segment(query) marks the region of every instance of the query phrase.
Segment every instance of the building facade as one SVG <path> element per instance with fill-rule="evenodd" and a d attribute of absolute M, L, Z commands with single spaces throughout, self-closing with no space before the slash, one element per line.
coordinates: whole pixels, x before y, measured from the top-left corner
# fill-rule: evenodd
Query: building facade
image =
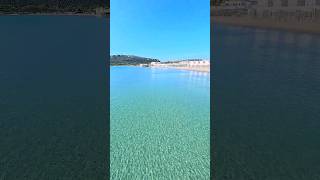
<path fill-rule="evenodd" d="M 219 6 L 213 7 L 212 10 L 213 10 L 212 15 L 221 16 L 248 16 L 253 17 L 272 18 L 278 20 L 312 21 L 320 22 L 320 0 L 228 0 Z"/>
<path fill-rule="evenodd" d="M 318 21 L 320 18 L 320 0 L 257 0 L 257 5 L 254 6 L 250 9 L 248 9 L 248 14 L 252 16 L 261 17 L 267 17 L 276 19 L 281 20 L 287 20 L 310 21 Z"/>
<path fill-rule="evenodd" d="M 247 15 L 248 13 L 248 9 L 252 8 L 253 5 L 256 5 L 256 0 L 226 0 L 218 6 L 216 6 L 212 7 L 211 11 L 212 15 L 221 16 L 232 16 L 236 15 L 238 16 Z"/>

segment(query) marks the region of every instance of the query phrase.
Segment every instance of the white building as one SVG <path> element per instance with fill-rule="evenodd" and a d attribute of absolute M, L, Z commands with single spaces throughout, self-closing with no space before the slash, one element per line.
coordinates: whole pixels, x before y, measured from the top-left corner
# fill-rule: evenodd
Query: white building
<path fill-rule="evenodd" d="M 213 6 L 211 9 L 211 14 L 214 16 L 239 16 L 248 15 L 248 13 L 249 9 L 250 9 L 257 4 L 257 0 L 227 0 L 218 6 Z"/>
<path fill-rule="evenodd" d="M 257 0 L 257 5 L 258 7 L 267 8 L 291 8 L 296 9 L 307 8 L 307 7 L 311 8 L 316 6 L 320 6 L 320 0 Z"/>
<path fill-rule="evenodd" d="M 210 61 L 206 60 L 195 60 L 193 61 L 182 61 L 179 63 L 187 66 L 208 66 L 210 65 Z"/>
<path fill-rule="evenodd" d="M 245 0 L 229 0 L 225 1 L 225 2 L 221 4 L 221 6 L 227 9 L 240 9 L 247 8 L 249 6 L 249 2 Z"/>
<path fill-rule="evenodd" d="M 153 66 L 161 63 L 159 62 L 151 62 L 150 65 Z"/>
<path fill-rule="evenodd" d="M 250 9 L 250 13 L 249 14 L 259 17 L 273 17 L 279 19 L 291 19 L 293 18 L 301 20 L 310 19 L 318 19 L 320 16 L 320 0 L 257 0 L 257 4 Z"/>
<path fill-rule="evenodd" d="M 212 15 L 219 16 L 244 16 L 249 15 L 253 17 L 265 17 L 277 19 L 281 20 L 285 20 L 292 19 L 302 21 L 320 21 L 320 0 L 227 0 L 220 6 L 216 6 L 212 7 Z"/>
<path fill-rule="evenodd" d="M 153 62 L 150 64 L 151 66 L 160 67 L 164 67 L 168 66 L 173 67 L 191 67 L 200 66 L 198 67 L 203 66 L 210 66 L 210 61 L 208 60 L 185 60 L 183 61 L 178 61 L 174 62 L 174 61 L 169 63 Z"/>

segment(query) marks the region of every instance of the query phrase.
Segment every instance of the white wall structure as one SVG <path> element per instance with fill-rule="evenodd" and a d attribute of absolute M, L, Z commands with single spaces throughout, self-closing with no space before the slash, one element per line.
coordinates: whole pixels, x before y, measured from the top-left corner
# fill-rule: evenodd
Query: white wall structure
<path fill-rule="evenodd" d="M 279 19 L 290 19 L 307 20 L 313 20 L 320 19 L 320 0 L 257 0 L 257 5 L 253 6 L 251 10 L 252 14 L 253 16 L 253 14 L 258 17 L 271 17 Z"/>
<path fill-rule="evenodd" d="M 149 65 L 154 66 L 162 66 L 160 67 L 167 66 L 174 66 L 178 67 L 191 66 L 208 66 L 210 65 L 210 61 L 208 60 L 194 60 L 188 61 L 190 60 L 184 60 L 186 61 L 181 61 L 166 63 L 157 62 L 153 62 Z"/>
<path fill-rule="evenodd" d="M 224 16 L 237 15 L 239 16 L 248 14 L 248 9 L 257 1 L 253 0 L 227 0 L 219 6 L 215 6 L 211 9 L 211 13 L 214 15 L 220 15 Z"/>
<path fill-rule="evenodd" d="M 212 15 L 219 16 L 241 16 L 262 17 L 273 18 L 279 20 L 286 20 L 311 21 L 315 21 L 320 22 L 320 0 L 228 0 L 220 6 L 216 6 L 212 8 Z"/>

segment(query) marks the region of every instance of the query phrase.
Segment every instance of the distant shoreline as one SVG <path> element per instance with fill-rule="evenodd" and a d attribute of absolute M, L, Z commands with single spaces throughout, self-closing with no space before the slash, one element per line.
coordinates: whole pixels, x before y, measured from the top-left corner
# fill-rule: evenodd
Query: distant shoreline
<path fill-rule="evenodd" d="M 205 68 L 203 67 L 178 67 L 169 66 L 165 67 L 143 67 L 146 68 L 150 68 L 165 69 L 169 69 L 184 70 L 190 71 L 203 72 L 210 73 L 210 66 Z M 139 67 L 144 68 L 138 65 L 110 65 L 110 67 L 126 67 L 124 66 L 133 67 Z"/>
<path fill-rule="evenodd" d="M 210 73 L 210 66 L 206 68 L 204 67 L 165 67 L 169 69 L 184 70 L 190 71 L 203 72 Z M 150 67 L 153 68 L 163 68 L 161 67 Z"/>
<path fill-rule="evenodd" d="M 110 65 L 110 67 L 122 67 L 126 66 L 133 67 L 141 67 L 138 65 Z"/>
<path fill-rule="evenodd" d="M 0 13 L 0 16 L 87 16 L 102 17 L 106 17 L 110 15 L 108 14 L 100 15 L 96 14 L 84 13 Z"/>
<path fill-rule="evenodd" d="M 320 35 L 320 23 L 308 22 L 285 21 L 278 21 L 270 19 L 255 18 L 249 17 L 237 17 L 231 16 L 233 17 L 221 16 L 211 16 L 211 20 L 214 24 L 215 23 L 238 26 L 249 27 L 257 28 L 268 29 L 282 30 L 292 32 L 309 33 L 316 34 Z"/>
<path fill-rule="evenodd" d="M 160 60 L 152 58 L 147 58 L 134 55 L 111 55 L 110 58 L 110 62 L 109 66 L 119 66 L 119 67 L 123 66 L 140 67 L 151 68 L 168 69 L 187 70 L 191 71 L 206 72 L 210 72 L 210 62 L 202 59 L 187 59 L 183 60 L 169 61 L 161 62 Z"/>

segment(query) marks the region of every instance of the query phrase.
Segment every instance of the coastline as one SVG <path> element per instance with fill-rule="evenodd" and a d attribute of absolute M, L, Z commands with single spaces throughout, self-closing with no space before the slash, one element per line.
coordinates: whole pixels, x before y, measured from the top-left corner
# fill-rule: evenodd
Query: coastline
<path fill-rule="evenodd" d="M 171 68 L 179 70 L 186 70 L 190 71 L 203 72 L 210 73 L 210 66 L 208 67 L 171 67 Z"/>
<path fill-rule="evenodd" d="M 175 67 L 171 66 L 163 67 L 152 67 L 152 66 L 149 68 L 166 68 L 170 69 L 183 70 L 192 71 L 201 72 L 210 73 L 210 66 L 208 67 Z"/>
<path fill-rule="evenodd" d="M 256 18 L 246 17 L 240 17 L 228 16 L 230 17 L 224 16 L 211 16 L 211 22 L 216 23 L 229 25 L 238 26 L 249 27 L 267 29 L 271 29 L 289 31 L 293 32 L 308 33 L 316 34 L 320 35 L 320 23 L 311 22 L 307 22 L 285 21 L 280 21 L 269 19 Z"/>
<path fill-rule="evenodd" d="M 148 66 L 150 67 L 146 67 L 144 68 L 148 68 L 169 69 L 183 70 L 192 71 L 201 72 L 210 73 L 210 66 L 208 67 L 180 67 L 168 66 L 164 67 Z M 142 67 L 138 65 L 110 65 L 110 67 L 127 67 L 125 66 L 130 67 Z"/>
<path fill-rule="evenodd" d="M 109 14 L 101 15 L 85 13 L 81 13 L 77 14 L 73 13 L 12 13 L 8 14 L 4 13 L 0 13 L 0 16 L 89 16 L 93 17 L 91 16 L 98 17 L 105 17 L 109 16 Z"/>

